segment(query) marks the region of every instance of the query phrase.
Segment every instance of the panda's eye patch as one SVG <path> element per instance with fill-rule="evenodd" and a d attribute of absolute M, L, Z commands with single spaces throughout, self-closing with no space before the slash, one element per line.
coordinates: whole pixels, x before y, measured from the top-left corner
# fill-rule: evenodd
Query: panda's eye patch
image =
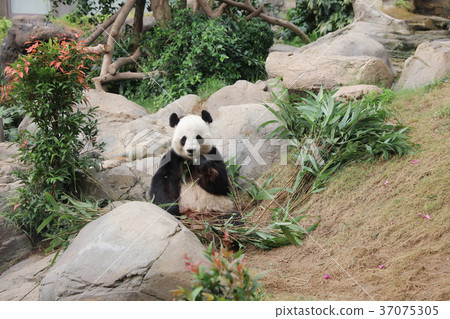
<path fill-rule="evenodd" d="M 186 138 L 187 140 L 186 136 L 183 136 L 180 141 L 181 145 L 184 146 L 186 142 Z"/>
<path fill-rule="evenodd" d="M 196 138 L 199 144 L 203 144 L 204 143 L 204 139 L 199 135 L 197 135 Z"/>

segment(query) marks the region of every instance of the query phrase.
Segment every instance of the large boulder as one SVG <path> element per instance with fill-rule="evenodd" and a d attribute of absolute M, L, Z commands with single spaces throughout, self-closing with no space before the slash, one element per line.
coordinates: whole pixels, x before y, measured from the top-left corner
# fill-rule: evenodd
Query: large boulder
<path fill-rule="evenodd" d="M 356 56 L 352 57 L 342 56 L 323 56 L 311 55 L 297 52 L 293 53 L 275 52 L 271 52 L 266 61 L 266 71 L 270 77 L 281 77 L 283 81 L 283 86 L 289 90 L 296 91 L 316 90 L 322 87 L 326 89 L 333 89 L 341 86 L 359 84 L 370 84 L 381 85 L 385 87 L 391 87 L 393 80 L 391 73 L 384 61 L 378 58 L 363 56 Z"/>
<path fill-rule="evenodd" d="M 172 300 L 172 290 L 182 286 L 191 286 L 192 275 L 185 269 L 184 256 L 186 255 L 196 261 L 204 261 L 204 248 L 197 237 L 172 216 L 162 209 L 152 204 L 144 202 L 128 202 L 85 226 L 41 282 L 39 300 Z"/>
<path fill-rule="evenodd" d="M 284 149 L 279 140 L 266 140 L 266 137 L 278 126 L 275 124 L 270 124 L 259 130 L 260 125 L 268 121 L 277 119 L 266 107 L 260 104 L 244 104 L 242 105 L 232 105 L 220 107 L 218 120 L 213 122 L 211 126 L 212 135 L 217 139 L 216 146 L 226 160 L 236 157 L 236 163 L 241 164 L 241 175 L 251 180 L 259 177 L 262 173 L 270 168 L 273 163 L 280 159 L 280 154 Z M 272 107 L 277 108 L 273 104 Z"/>
<path fill-rule="evenodd" d="M 259 81 L 254 84 L 248 81 L 240 80 L 234 84 L 223 88 L 212 94 L 203 107 L 210 112 L 215 121 L 219 114 L 218 110 L 220 107 L 232 105 L 255 104 L 253 103 L 261 104 L 269 102 L 272 98 L 269 87 L 264 81 Z"/>
<path fill-rule="evenodd" d="M 0 216 L 0 272 L 3 271 L 19 261 L 25 258 L 30 254 L 32 250 L 32 246 L 30 241 L 24 233 L 17 229 L 12 225 L 8 223 L 4 218 Z"/>
<path fill-rule="evenodd" d="M 35 254 L 8 269 L 0 275 L 0 301 L 37 301 L 39 297 L 39 291 L 37 287 L 46 274 L 51 264 L 55 254 L 44 256 Z"/>
<path fill-rule="evenodd" d="M 125 146 L 119 137 L 117 133 L 120 132 L 120 127 L 124 124 L 145 116 L 148 115 L 147 111 L 141 106 L 125 98 L 124 96 L 97 90 L 88 90 L 85 94 L 87 100 L 90 106 L 99 108 L 96 111 L 96 115 L 98 119 L 98 125 L 99 133 L 97 139 L 99 143 L 105 143 L 105 148 L 101 156 L 109 158 L 124 156 Z M 85 111 L 87 110 L 87 104 L 81 104 L 77 106 L 80 110 Z"/>
<path fill-rule="evenodd" d="M 0 67 L 2 71 L 6 65 L 14 62 L 20 54 L 24 54 L 27 46 L 32 36 L 36 40 L 46 40 L 64 34 L 70 37 L 74 37 L 73 33 L 58 26 L 54 25 L 50 22 L 43 22 L 43 16 L 33 16 L 19 15 L 12 18 L 13 26 L 8 31 L 6 36 L 1 46 L 0 61 Z"/>
<path fill-rule="evenodd" d="M 394 73 L 394 70 L 388 52 L 383 45 L 364 34 L 352 32 L 345 33 L 337 39 L 330 37 L 323 37 L 297 50 L 298 53 L 320 56 L 324 55 L 329 56 L 337 55 L 346 56 L 367 56 L 379 58 L 385 62 L 391 72 Z"/>
<path fill-rule="evenodd" d="M 416 88 L 421 87 L 441 79 L 450 74 L 450 40 L 443 41 L 423 42 L 417 49 L 414 55 L 406 60 L 404 68 L 396 88 L 399 89 Z"/>

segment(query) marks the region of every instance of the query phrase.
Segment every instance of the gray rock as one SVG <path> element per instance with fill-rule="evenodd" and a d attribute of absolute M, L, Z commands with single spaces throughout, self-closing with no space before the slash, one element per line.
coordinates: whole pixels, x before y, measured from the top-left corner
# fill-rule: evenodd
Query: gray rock
<path fill-rule="evenodd" d="M 152 204 L 143 202 L 129 202 L 122 205 L 84 227 L 41 282 L 39 300 L 169 300 L 173 299 L 171 291 L 181 286 L 190 286 L 192 278 L 190 273 L 185 268 L 183 256 L 187 255 L 194 260 L 204 261 L 203 252 L 204 248 L 197 237 L 172 216 L 160 208 Z"/>
<path fill-rule="evenodd" d="M 157 120 L 157 124 L 164 127 L 169 125 L 169 118 L 172 113 L 177 113 L 179 117 L 182 117 L 192 113 L 194 109 L 201 101 L 200 97 L 196 95 L 190 94 L 185 96 L 184 96 L 173 102 L 161 109 L 156 113 Z"/>
<path fill-rule="evenodd" d="M 5 271 L 0 277 L 0 301 L 17 301 L 21 300 L 28 301 L 37 301 L 39 297 L 39 283 L 46 274 L 55 254 L 52 254 L 47 256 L 37 255 L 33 255 Z"/>
<path fill-rule="evenodd" d="M 13 26 L 9 29 L 5 38 L 1 46 L 0 59 L 0 67 L 3 72 L 6 65 L 14 62 L 20 54 L 22 54 L 27 45 L 25 43 L 30 41 L 30 37 L 33 36 L 37 40 L 46 40 L 64 34 L 70 37 L 74 37 L 73 33 L 58 26 L 54 25 L 50 22 L 44 24 L 42 16 L 31 16 L 19 15 L 12 18 Z"/>
<path fill-rule="evenodd" d="M 391 87 L 393 80 L 391 73 L 384 61 L 378 58 L 363 56 L 356 56 L 352 57 L 342 56 L 324 56 L 310 55 L 296 52 L 292 53 L 274 52 L 270 53 L 266 61 L 266 71 L 270 77 L 281 77 L 283 81 L 283 86 L 289 90 L 296 91 L 316 90 L 322 87 L 325 89 L 333 89 L 342 86 L 360 84 L 369 84 L 382 85 L 387 88 Z"/>
<path fill-rule="evenodd" d="M 336 98 L 336 99 L 346 101 L 363 98 L 365 95 L 370 94 L 380 94 L 382 93 L 382 89 L 374 85 L 356 85 L 354 86 L 346 86 L 339 88 L 339 90 L 332 96 Z"/>
<path fill-rule="evenodd" d="M 314 42 L 300 48 L 296 52 L 310 55 L 323 56 L 321 55 L 330 56 L 334 56 L 338 55 L 345 56 L 367 56 L 379 58 L 384 61 L 392 73 L 395 73 L 387 51 L 382 44 L 376 41 L 364 34 L 353 32 L 348 32 L 336 37 L 323 37 Z"/>
<path fill-rule="evenodd" d="M 406 60 L 404 68 L 396 87 L 398 89 L 416 88 L 421 87 L 441 79 L 450 74 L 450 39 L 443 41 L 439 41 L 425 42 L 419 45 L 414 55 Z"/>
<path fill-rule="evenodd" d="M 32 246 L 30 241 L 24 233 L 17 229 L 12 225 L 7 223 L 7 222 L 4 218 L 0 216 L 0 272 L 10 267 L 19 261 L 25 258 L 31 254 Z"/>
<path fill-rule="evenodd" d="M 256 103 L 261 104 L 271 101 L 272 96 L 266 83 L 261 80 L 254 84 L 248 81 L 240 80 L 234 84 L 223 88 L 212 94 L 202 108 L 203 108 L 210 112 L 214 121 L 219 115 L 218 109 L 224 106 L 235 105 L 252 104 Z"/>
<path fill-rule="evenodd" d="M 236 162 L 242 165 L 240 174 L 249 179 L 255 179 L 258 177 L 280 158 L 280 154 L 282 150 L 278 140 L 265 140 L 266 136 L 276 128 L 277 124 L 271 124 L 259 130 L 258 129 L 261 124 L 267 121 L 276 119 L 274 115 L 264 106 L 260 104 L 246 104 L 242 105 L 233 105 L 220 107 L 218 119 L 211 124 L 211 130 L 212 134 L 216 140 L 216 146 L 226 160 L 237 156 Z"/>

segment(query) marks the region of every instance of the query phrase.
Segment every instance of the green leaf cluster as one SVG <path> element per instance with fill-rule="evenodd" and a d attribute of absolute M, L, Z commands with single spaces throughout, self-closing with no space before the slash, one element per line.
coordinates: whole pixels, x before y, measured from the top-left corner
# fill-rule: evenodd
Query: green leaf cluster
<path fill-rule="evenodd" d="M 309 96 L 298 101 L 277 101 L 278 111 L 269 106 L 266 106 L 278 119 L 262 124 L 276 123 L 280 124 L 267 138 L 275 137 L 291 139 L 294 147 L 294 155 L 296 163 L 301 166 L 301 172 L 306 172 L 313 176 L 312 191 L 321 191 L 331 175 L 343 164 L 353 161 L 360 161 L 382 156 L 387 160 L 392 154 L 400 156 L 413 153 L 415 145 L 409 141 L 408 128 L 401 124 L 395 113 L 386 107 L 383 102 L 393 97 L 390 91 L 380 96 L 377 103 L 373 103 L 376 99 L 370 95 L 367 100 L 346 102 L 338 101 L 332 96 L 333 92 L 326 92 L 321 89 L 317 94 L 309 92 Z"/>
<path fill-rule="evenodd" d="M 351 23 L 354 17 L 352 5 L 353 0 L 297 0 L 295 8 L 289 10 L 287 16 L 289 21 L 300 28 L 304 32 L 314 37 L 321 36 L 341 28 Z M 291 31 L 287 30 L 282 32 L 282 37 L 287 40 L 292 40 L 295 36 Z"/>
<path fill-rule="evenodd" d="M 84 102 L 85 76 L 85 60 L 93 59 L 78 43 L 64 39 L 54 39 L 44 43 L 34 43 L 29 50 L 30 54 L 19 58 L 8 70 L 12 82 L 9 97 L 21 111 L 31 117 L 37 129 L 33 132 L 25 131 L 19 136 L 19 160 L 30 169 L 17 173 L 23 184 L 14 203 L 16 208 L 6 216 L 24 230 L 33 240 L 42 235 L 53 232 L 59 227 L 52 221 L 46 224 L 44 229 L 38 230 L 39 226 L 51 215 L 44 194 L 49 193 L 58 201 L 63 200 L 63 195 L 68 194 L 80 195 L 78 185 L 79 180 L 87 170 L 98 165 L 95 155 L 99 146 L 96 140 L 97 124 L 94 112 L 95 108 L 88 107 L 82 112 L 76 105 Z"/>
<path fill-rule="evenodd" d="M 186 268 L 190 270 L 194 273 L 196 279 L 191 289 L 181 287 L 173 293 L 177 300 L 204 301 L 252 301 L 259 300 L 260 296 L 258 293 L 260 285 L 257 281 L 262 277 L 263 273 L 253 278 L 252 278 L 247 267 L 245 265 L 244 256 L 242 251 L 234 252 L 222 247 L 218 252 L 213 250 L 213 245 L 210 245 L 204 256 L 211 262 L 211 267 L 202 266 L 200 267 L 189 259 L 186 263 Z"/>
<path fill-rule="evenodd" d="M 154 30 L 143 35 L 141 43 L 147 57 L 141 64 L 146 71 L 163 71 L 165 75 L 157 79 L 151 79 L 143 82 L 139 88 L 134 89 L 135 94 L 148 97 L 155 96 L 164 96 L 165 101 L 178 98 L 187 94 L 196 93 L 200 85 L 210 78 L 214 78 L 227 84 L 231 84 L 240 79 L 253 81 L 266 77 L 265 66 L 265 60 L 273 43 L 273 33 L 269 25 L 258 19 L 247 21 L 243 18 L 225 16 L 213 19 L 203 14 L 195 13 L 190 9 L 181 9 L 173 7 L 173 21 L 169 22 L 167 26 L 156 26 Z M 129 95 L 134 90 L 128 87 Z"/>

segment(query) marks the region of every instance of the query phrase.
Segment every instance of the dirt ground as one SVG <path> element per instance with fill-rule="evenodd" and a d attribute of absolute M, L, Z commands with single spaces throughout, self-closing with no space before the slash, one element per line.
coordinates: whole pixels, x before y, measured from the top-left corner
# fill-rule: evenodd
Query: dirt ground
<path fill-rule="evenodd" d="M 399 112 L 405 124 L 414 128 L 410 133 L 413 142 L 422 145 L 414 155 L 388 161 L 381 160 L 348 166 L 336 175 L 328 185 L 326 190 L 312 197 L 305 213 L 309 216 L 300 222 L 305 228 L 321 218 L 319 227 L 305 239 L 303 247 L 290 246 L 267 251 L 252 248 L 246 252 L 248 264 L 254 274 L 268 271 L 261 280 L 266 300 L 450 300 L 450 106 L 450 83 L 445 83 L 433 88 L 414 92 L 405 92 L 395 99 L 391 106 Z M 324 279 L 325 273 L 333 278 Z"/>

